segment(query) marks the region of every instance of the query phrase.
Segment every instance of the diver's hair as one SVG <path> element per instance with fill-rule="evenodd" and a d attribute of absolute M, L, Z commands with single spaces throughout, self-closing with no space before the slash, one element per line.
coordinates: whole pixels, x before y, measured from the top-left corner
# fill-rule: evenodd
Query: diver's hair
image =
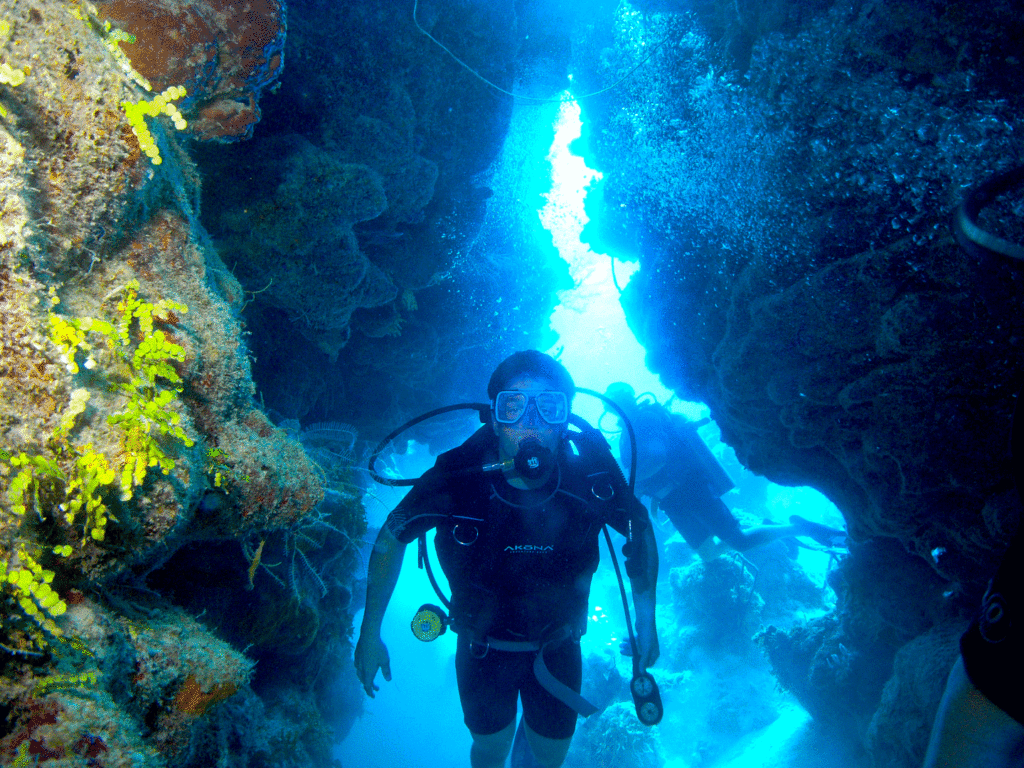
<path fill-rule="evenodd" d="M 499 392 L 505 389 L 509 382 L 518 376 L 525 375 L 548 378 L 553 382 L 558 390 L 564 392 L 571 404 L 576 391 L 575 385 L 571 376 L 564 366 L 553 358 L 536 350 L 522 350 L 514 353 L 501 362 L 491 375 L 487 390 L 489 399 L 493 401 Z"/>

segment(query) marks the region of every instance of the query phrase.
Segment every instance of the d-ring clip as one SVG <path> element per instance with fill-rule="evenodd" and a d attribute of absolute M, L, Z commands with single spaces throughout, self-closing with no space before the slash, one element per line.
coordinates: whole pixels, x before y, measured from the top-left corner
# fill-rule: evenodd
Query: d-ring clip
<path fill-rule="evenodd" d="M 591 488 L 591 492 L 594 497 L 601 501 L 608 501 L 615 497 L 615 489 L 612 483 L 605 477 L 594 481 Z"/>
<path fill-rule="evenodd" d="M 479 529 L 475 526 L 464 526 L 460 524 L 456 524 L 452 530 L 453 537 L 458 544 L 465 546 L 470 546 L 479 538 Z M 460 534 L 460 529 L 467 528 L 466 535 Z"/>

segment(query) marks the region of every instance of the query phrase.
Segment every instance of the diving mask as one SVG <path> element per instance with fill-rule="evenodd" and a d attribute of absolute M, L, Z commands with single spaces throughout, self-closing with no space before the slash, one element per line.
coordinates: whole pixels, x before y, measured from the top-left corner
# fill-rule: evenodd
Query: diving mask
<path fill-rule="evenodd" d="M 517 390 L 505 390 L 497 393 L 493 407 L 494 418 L 498 423 L 513 424 L 521 420 L 525 415 L 531 402 L 534 404 L 540 417 L 549 424 L 560 425 L 567 422 L 569 412 L 568 399 L 565 393 L 557 390 L 546 390 L 533 393 Z"/>

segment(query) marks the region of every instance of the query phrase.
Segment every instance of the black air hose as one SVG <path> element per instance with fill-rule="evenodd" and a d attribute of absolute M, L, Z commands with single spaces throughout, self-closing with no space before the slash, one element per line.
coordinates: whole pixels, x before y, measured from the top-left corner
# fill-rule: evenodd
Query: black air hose
<path fill-rule="evenodd" d="M 976 255 L 983 254 L 996 254 L 1024 261 L 1024 246 L 1001 238 L 982 229 L 977 222 L 977 215 L 999 195 L 1024 183 L 1024 165 L 993 177 L 970 192 L 957 211 L 955 225 L 958 240 L 964 249 Z"/>

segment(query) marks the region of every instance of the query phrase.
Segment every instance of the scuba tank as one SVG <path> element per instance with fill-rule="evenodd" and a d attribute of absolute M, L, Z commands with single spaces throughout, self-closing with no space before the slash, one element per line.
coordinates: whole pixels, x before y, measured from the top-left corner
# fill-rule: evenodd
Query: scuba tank
<path fill-rule="evenodd" d="M 718 461 L 708 446 L 696 431 L 697 424 L 689 423 L 682 425 L 674 423 L 670 426 L 673 433 L 689 456 L 692 465 L 696 467 L 714 496 L 720 497 L 735 488 L 735 484 Z"/>

